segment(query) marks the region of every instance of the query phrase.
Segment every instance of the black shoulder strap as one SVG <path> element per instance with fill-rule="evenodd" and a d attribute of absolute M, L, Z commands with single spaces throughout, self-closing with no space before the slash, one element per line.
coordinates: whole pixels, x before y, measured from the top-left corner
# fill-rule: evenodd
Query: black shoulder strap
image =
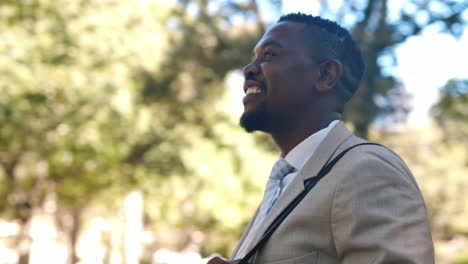
<path fill-rule="evenodd" d="M 263 246 L 273 233 L 284 220 L 290 213 L 300 202 L 313 187 L 323 178 L 344 155 L 352 149 L 358 146 L 367 145 L 375 145 L 382 146 L 379 144 L 366 142 L 354 145 L 348 148 L 343 151 L 332 160 L 324 165 L 315 178 L 314 176 L 311 181 L 306 184 L 305 190 L 300 193 L 281 213 L 272 223 L 265 232 L 264 234 L 257 244 L 240 260 L 239 264 L 249 264 L 249 262 L 259 249 Z"/>

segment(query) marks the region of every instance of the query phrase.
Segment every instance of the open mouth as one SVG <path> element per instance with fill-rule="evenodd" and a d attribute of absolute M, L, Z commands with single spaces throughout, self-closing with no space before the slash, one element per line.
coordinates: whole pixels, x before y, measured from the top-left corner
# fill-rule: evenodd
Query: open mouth
<path fill-rule="evenodd" d="M 260 84 L 256 83 L 246 83 L 245 87 L 245 95 L 243 99 L 244 109 L 244 110 L 248 111 L 254 109 L 258 103 L 265 95 L 265 89 L 262 89 Z"/>
<path fill-rule="evenodd" d="M 262 93 L 262 89 L 259 88 L 261 87 L 255 86 L 250 86 L 252 87 L 248 87 L 245 93 L 247 95 L 254 94 L 258 94 Z"/>

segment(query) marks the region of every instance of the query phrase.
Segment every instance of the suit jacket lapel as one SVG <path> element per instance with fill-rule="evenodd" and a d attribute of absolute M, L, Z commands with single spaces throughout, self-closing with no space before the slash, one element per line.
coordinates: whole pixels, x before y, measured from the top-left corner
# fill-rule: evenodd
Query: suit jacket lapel
<path fill-rule="evenodd" d="M 250 220 L 243 233 L 237 245 L 232 254 L 231 258 L 234 258 L 237 254 L 237 253 L 244 241 L 253 225 L 258 214 L 260 207 L 259 205 L 253 216 Z"/>
<path fill-rule="evenodd" d="M 266 217 L 265 217 L 263 221 L 253 235 L 253 237 L 250 242 L 247 246 L 248 251 L 256 245 L 263 235 L 268 227 L 281 212 L 298 194 L 304 190 L 304 185 L 302 179 L 299 177 L 295 177 L 292 181 L 287 188 L 287 191 L 282 194 Z"/>
<path fill-rule="evenodd" d="M 263 223 L 261 224 L 247 248 L 251 249 L 261 238 L 266 230 L 274 220 L 284 209 L 288 205 L 304 190 L 304 181 L 317 175 L 319 171 L 325 164 L 336 152 L 336 151 L 343 142 L 352 135 L 346 128 L 343 122 L 339 122 L 329 133 L 323 141 L 319 145 L 317 149 L 311 157 L 307 161 L 303 167 L 294 178 L 285 191 L 277 201 L 274 206 L 265 218 Z"/>

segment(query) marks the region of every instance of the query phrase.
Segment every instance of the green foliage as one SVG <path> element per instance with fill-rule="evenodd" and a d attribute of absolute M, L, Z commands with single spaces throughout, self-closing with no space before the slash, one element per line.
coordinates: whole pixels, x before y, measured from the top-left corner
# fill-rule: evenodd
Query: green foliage
<path fill-rule="evenodd" d="M 457 142 L 464 144 L 468 149 L 468 80 L 451 80 L 440 90 L 440 100 L 432 107 L 432 114 L 436 120 L 438 125 L 443 129 L 446 140 L 452 143 Z"/>
<path fill-rule="evenodd" d="M 145 8 L 129 2 L 101 1 L 45 1 L 10 1 L 1 3 L 0 34 L 2 41 L 0 48 L 0 70 L 3 76 L 0 82 L 0 124 L 0 163 L 1 167 L 0 180 L 5 184 L 1 191 L 1 210 L 4 214 L 27 221 L 32 208 L 41 206 L 46 195 L 55 195 L 60 206 L 71 209 L 83 207 L 97 198 L 100 192 L 111 189 L 115 185 L 121 185 L 129 175 L 122 175 L 124 161 L 132 151 L 136 127 L 141 119 L 131 100 L 134 87 L 133 69 L 138 65 L 153 64 L 158 62 L 157 54 L 148 57 L 147 49 L 164 47 L 161 22 L 165 7 L 154 3 Z"/>
<path fill-rule="evenodd" d="M 468 264 L 468 251 L 465 250 L 465 251 L 460 254 L 457 256 L 455 261 L 454 264 Z"/>

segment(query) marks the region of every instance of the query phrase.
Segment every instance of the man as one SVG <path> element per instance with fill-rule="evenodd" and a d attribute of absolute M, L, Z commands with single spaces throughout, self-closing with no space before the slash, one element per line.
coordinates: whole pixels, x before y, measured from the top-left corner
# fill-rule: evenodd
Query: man
<path fill-rule="evenodd" d="M 324 165 L 349 147 L 365 142 L 348 131 L 340 120 L 344 105 L 356 91 L 364 70 L 364 63 L 359 49 L 347 31 L 335 23 L 321 18 L 298 13 L 282 16 L 276 25 L 267 31 L 255 47 L 252 60 L 243 70 L 245 81 L 244 113 L 241 118 L 241 125 L 249 132 L 257 130 L 269 133 L 281 149 L 280 162 L 287 165 L 280 177 L 270 176 L 264 198 L 244 233 L 233 255 L 232 262 L 216 258 L 210 260 L 208 264 L 236 263 L 256 245 L 272 222 L 304 188 L 305 182 L 312 180 Z M 388 148 L 377 145 L 363 145 L 354 148 L 341 158 L 327 175 L 321 179 L 279 226 L 250 262 L 258 264 L 317 263 L 323 264 L 408 263 L 428 264 L 435 262 L 429 223 L 423 198 L 411 173 L 402 160 Z M 275 179 L 280 184 L 270 184 Z"/>

